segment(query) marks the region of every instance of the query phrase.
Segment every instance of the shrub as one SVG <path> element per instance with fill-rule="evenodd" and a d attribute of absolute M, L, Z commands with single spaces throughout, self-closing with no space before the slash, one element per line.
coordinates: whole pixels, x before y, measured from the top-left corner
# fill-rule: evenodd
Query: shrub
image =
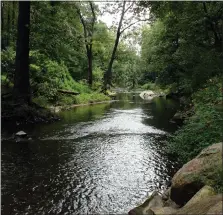
<path fill-rule="evenodd" d="M 15 58 L 16 54 L 15 50 L 11 47 L 6 48 L 8 49 L 2 51 L 1 54 L 1 73 L 4 74 L 5 78 L 5 82 L 11 82 L 13 81 L 13 77 L 15 70 Z"/>
<path fill-rule="evenodd" d="M 222 100 L 222 95 L 221 91 L 222 89 L 221 84 L 218 78 L 214 78 L 209 80 L 202 88 L 192 95 L 193 102 L 195 111 L 194 115 L 187 119 L 184 125 L 170 138 L 170 142 L 168 147 L 168 151 L 173 154 L 179 157 L 182 162 L 186 162 L 194 157 L 204 148 L 210 145 L 222 141 L 222 132 L 223 114 L 222 109 L 220 112 L 216 107 Z"/>

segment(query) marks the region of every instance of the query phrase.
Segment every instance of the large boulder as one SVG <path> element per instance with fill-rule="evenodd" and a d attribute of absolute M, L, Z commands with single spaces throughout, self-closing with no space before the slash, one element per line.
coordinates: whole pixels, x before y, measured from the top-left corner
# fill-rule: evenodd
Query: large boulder
<path fill-rule="evenodd" d="M 193 204 L 195 204 L 201 201 L 202 199 L 207 198 L 211 196 L 217 195 L 216 194 L 213 188 L 207 185 L 206 185 L 198 191 L 187 203 L 184 207 L 187 207 Z"/>
<path fill-rule="evenodd" d="M 153 208 L 152 211 L 153 211 L 155 215 L 169 215 L 173 214 L 177 212 L 177 209 L 170 207 L 155 207 L 157 208 Z"/>
<path fill-rule="evenodd" d="M 174 176 L 172 180 L 170 198 L 178 204 L 182 206 L 186 204 L 194 195 L 196 193 L 205 185 L 208 180 L 210 183 L 210 178 L 213 178 L 216 173 L 215 170 L 218 169 L 222 169 L 222 143 L 218 143 L 210 146 L 201 151 L 201 153 L 195 158 L 184 165 Z M 208 176 L 206 175 L 208 171 Z"/>
<path fill-rule="evenodd" d="M 220 195 L 217 195 L 206 197 L 202 199 L 200 199 L 194 203 L 188 204 L 183 207 L 180 209 L 175 213 L 173 214 L 180 215 L 193 215 L 197 214 L 202 215 L 212 215 L 216 214 L 217 215 L 222 214 L 222 194 L 218 194 Z"/>
<path fill-rule="evenodd" d="M 222 199 L 219 201 L 211 207 L 210 208 L 206 214 L 209 215 L 209 214 L 212 215 L 218 215 L 223 214 L 223 199 Z"/>

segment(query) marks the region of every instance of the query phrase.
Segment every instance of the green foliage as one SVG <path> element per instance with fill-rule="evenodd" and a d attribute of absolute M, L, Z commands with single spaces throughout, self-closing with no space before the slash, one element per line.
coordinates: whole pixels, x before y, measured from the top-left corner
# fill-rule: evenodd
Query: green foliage
<path fill-rule="evenodd" d="M 209 80 L 202 88 L 192 95 L 194 107 L 195 114 L 186 121 L 184 126 L 177 131 L 171 139 L 168 151 L 178 156 L 183 163 L 191 159 L 195 156 L 204 148 L 214 143 L 220 142 L 222 139 L 223 112 L 217 109 L 217 105 L 221 104 L 222 100 L 222 87 L 218 77 Z"/>
<path fill-rule="evenodd" d="M 110 99 L 109 97 L 101 93 L 93 92 L 90 94 L 84 93 L 77 96 L 76 97 L 76 103 L 79 104 L 86 104 L 96 102 L 109 101 Z"/>
<path fill-rule="evenodd" d="M 8 49 L 2 50 L 1 55 L 1 73 L 4 74 L 4 79 L 5 83 L 12 82 L 13 80 L 13 76 L 15 69 L 15 58 L 16 54 L 14 49 L 11 47 L 6 48 Z M 2 80 L 3 82 L 3 79 Z"/>
<path fill-rule="evenodd" d="M 155 83 L 149 82 L 140 87 L 143 89 L 148 90 L 154 90 L 158 87 L 157 86 Z"/>
<path fill-rule="evenodd" d="M 142 33 L 141 63 L 144 74 L 143 78 L 151 81 L 155 81 L 153 76 L 155 73 L 158 83 L 165 85 L 177 84 L 177 88 L 183 89 L 185 93 L 191 93 L 197 90 L 210 78 L 221 73 L 222 69 L 222 51 L 220 43 L 221 39 L 222 19 L 223 4 L 219 2 L 218 3 L 208 2 L 150 2 L 145 6 L 151 6 L 151 16 L 155 16 L 155 20 L 151 27 L 144 26 Z"/>
<path fill-rule="evenodd" d="M 223 171 L 221 167 L 220 169 L 216 169 L 214 170 L 214 174 L 212 175 L 214 175 L 213 179 L 210 184 L 212 186 L 213 186 L 217 193 L 223 193 Z"/>
<path fill-rule="evenodd" d="M 116 85 L 124 87 L 128 87 L 133 88 L 137 86 L 141 71 L 139 65 L 139 57 L 136 52 L 136 51 L 131 44 L 127 44 L 123 42 L 121 42 L 119 46 L 116 54 L 116 58 L 114 62 L 113 69 L 113 80 Z"/>

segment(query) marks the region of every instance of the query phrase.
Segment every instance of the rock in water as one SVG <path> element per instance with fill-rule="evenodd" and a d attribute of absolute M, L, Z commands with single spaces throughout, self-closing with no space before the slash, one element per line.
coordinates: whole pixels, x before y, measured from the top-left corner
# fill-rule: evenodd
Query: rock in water
<path fill-rule="evenodd" d="M 156 96 L 154 92 L 152 91 L 144 91 L 140 93 L 140 97 L 145 100 L 149 100 L 155 97 Z"/>
<path fill-rule="evenodd" d="M 19 137 L 23 137 L 27 136 L 27 132 L 26 134 L 24 131 L 20 131 L 15 134 L 15 135 Z"/>
<path fill-rule="evenodd" d="M 208 177 L 214 177 L 215 171 L 217 169 L 222 169 L 222 143 L 218 143 L 210 146 L 201 151 L 199 155 L 192 160 L 185 164 L 174 176 L 172 180 L 172 184 L 171 188 L 170 197 L 173 201 L 182 206 L 186 204 L 194 195 L 196 193 L 205 185 L 205 182 L 209 180 Z M 209 176 L 207 176 L 206 172 L 209 172 Z"/>

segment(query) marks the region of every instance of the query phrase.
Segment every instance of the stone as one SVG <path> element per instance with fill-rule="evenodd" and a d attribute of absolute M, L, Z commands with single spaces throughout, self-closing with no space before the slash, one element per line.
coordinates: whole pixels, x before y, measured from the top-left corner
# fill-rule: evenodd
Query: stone
<path fill-rule="evenodd" d="M 222 194 L 218 194 L 220 195 L 211 196 L 201 199 L 195 203 L 188 204 L 186 207 L 186 205 L 178 210 L 177 211 L 175 214 L 178 215 L 193 215 L 197 214 L 201 215 L 206 214 L 222 214 L 222 211 L 219 210 L 222 209 Z M 213 213 L 211 212 L 216 212 L 215 211 L 219 213 Z"/>
<path fill-rule="evenodd" d="M 194 195 L 196 193 L 205 185 L 205 178 L 207 177 L 206 173 L 215 174 L 213 170 L 222 168 L 222 143 L 218 143 L 210 146 L 201 151 L 201 153 L 196 157 L 184 165 L 183 166 L 174 176 L 172 180 L 170 198 L 177 204 L 181 206 L 185 205 Z"/>
<path fill-rule="evenodd" d="M 172 119 L 175 120 L 183 120 L 185 118 L 182 113 L 178 112 L 176 113 L 175 113 Z"/>
<path fill-rule="evenodd" d="M 162 207 L 160 208 L 154 208 L 152 209 L 155 215 L 169 215 L 173 214 L 177 212 L 177 209 L 170 207 Z"/>
<path fill-rule="evenodd" d="M 164 201 L 168 200 L 170 195 L 170 188 L 169 188 L 163 192 L 162 196 L 161 196 Z"/>
<path fill-rule="evenodd" d="M 210 208 L 206 214 L 209 215 L 222 215 L 223 213 L 223 200 L 219 201 L 218 201 L 215 205 Z"/>
<path fill-rule="evenodd" d="M 158 208 L 163 207 L 164 203 L 161 197 L 158 193 L 159 192 L 154 191 L 150 197 L 141 205 L 131 210 L 130 210 L 128 214 L 131 215 L 150 215 L 154 214 L 153 212 L 153 208 Z"/>
<path fill-rule="evenodd" d="M 206 185 L 198 191 L 187 203 L 185 206 L 186 207 L 191 204 L 195 204 L 205 198 L 207 198 L 207 197 L 216 195 L 216 194 L 213 188 L 207 185 Z"/>
<path fill-rule="evenodd" d="M 150 100 L 157 96 L 153 91 L 147 90 L 149 91 L 144 91 L 140 93 L 140 97 L 145 100 Z"/>
<path fill-rule="evenodd" d="M 175 203 L 175 202 L 170 199 L 168 199 L 168 200 L 164 202 L 164 207 L 170 207 L 176 209 L 180 208 L 180 206 Z"/>
<path fill-rule="evenodd" d="M 20 131 L 15 134 L 15 135 L 19 137 L 23 137 L 27 136 L 27 132 L 26 134 L 24 131 Z"/>

